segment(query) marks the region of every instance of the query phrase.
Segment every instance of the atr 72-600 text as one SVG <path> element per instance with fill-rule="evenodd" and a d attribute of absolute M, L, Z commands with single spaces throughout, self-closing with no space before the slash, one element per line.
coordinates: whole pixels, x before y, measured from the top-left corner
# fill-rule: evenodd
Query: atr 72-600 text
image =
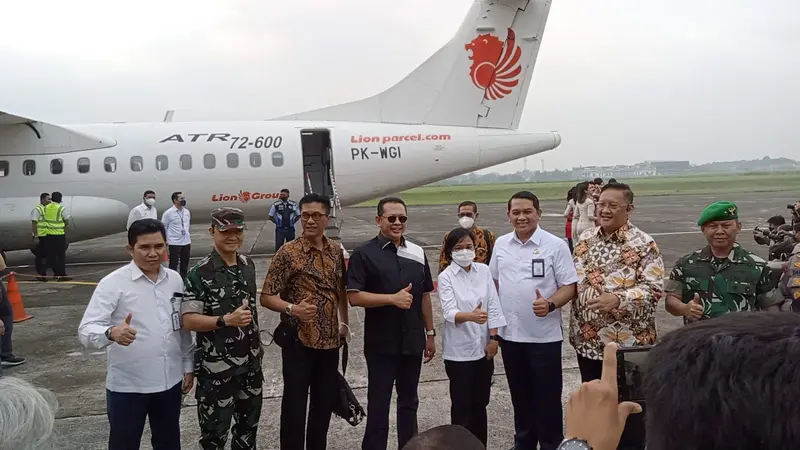
<path fill-rule="evenodd" d="M 180 134 L 174 134 L 160 141 L 159 143 L 174 142 L 182 143 L 187 142 L 212 142 L 216 140 L 230 143 L 230 149 L 265 148 L 263 149 L 274 148 L 279 148 L 282 144 L 283 138 L 280 136 L 261 136 L 257 137 L 233 136 L 229 133 L 189 133 L 186 138 Z"/>

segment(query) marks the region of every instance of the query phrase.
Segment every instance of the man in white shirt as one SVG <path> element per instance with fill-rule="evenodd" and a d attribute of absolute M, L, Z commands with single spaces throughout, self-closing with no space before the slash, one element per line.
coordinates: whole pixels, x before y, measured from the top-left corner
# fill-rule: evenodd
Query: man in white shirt
<path fill-rule="evenodd" d="M 152 441 L 153 450 L 180 450 L 180 429 L 179 422 L 182 394 L 190 391 L 194 381 L 194 347 L 191 332 L 182 326 L 180 311 L 184 282 L 177 272 L 160 266 L 161 258 L 167 249 L 165 227 L 156 219 L 142 219 L 133 224 L 128 232 L 128 250 L 133 259 L 131 263 L 116 270 L 102 279 L 95 290 L 78 329 L 79 340 L 85 347 L 95 349 L 107 348 L 108 369 L 106 382 L 107 394 L 107 413 L 110 427 L 109 450 L 139 450 L 146 417 L 150 418 Z"/>
<path fill-rule="evenodd" d="M 184 195 L 180 192 L 174 192 L 171 197 L 173 206 L 164 212 L 161 221 L 166 229 L 166 233 L 169 255 L 169 268 L 173 270 L 179 270 L 181 276 L 185 279 L 188 269 L 191 250 L 190 225 L 191 217 L 189 210 L 185 208 L 186 202 Z"/>
<path fill-rule="evenodd" d="M 563 440 L 561 395 L 562 382 L 561 348 L 563 339 L 560 308 L 575 297 L 578 278 L 567 242 L 540 228 L 541 211 L 538 198 L 530 192 L 522 191 L 513 195 L 508 203 L 508 216 L 515 231 L 497 239 L 490 265 L 491 275 L 498 287 L 500 302 L 508 325 L 499 329 L 502 353 L 514 410 L 515 450 L 536 450 L 538 445 L 544 450 L 555 450 Z"/>
<path fill-rule="evenodd" d="M 158 215 L 157 208 L 154 206 L 156 201 L 156 195 L 154 191 L 150 190 L 146 190 L 143 195 L 143 202 L 132 209 L 129 214 L 126 229 L 130 229 L 131 224 L 137 220 L 147 218 L 158 219 Z"/>

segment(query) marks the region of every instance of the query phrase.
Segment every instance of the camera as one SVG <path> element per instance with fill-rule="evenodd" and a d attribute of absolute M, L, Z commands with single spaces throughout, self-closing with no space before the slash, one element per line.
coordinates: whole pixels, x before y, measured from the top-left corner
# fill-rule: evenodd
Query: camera
<path fill-rule="evenodd" d="M 795 209 L 795 205 L 791 204 L 789 204 L 785 207 L 788 209 L 793 210 Z"/>

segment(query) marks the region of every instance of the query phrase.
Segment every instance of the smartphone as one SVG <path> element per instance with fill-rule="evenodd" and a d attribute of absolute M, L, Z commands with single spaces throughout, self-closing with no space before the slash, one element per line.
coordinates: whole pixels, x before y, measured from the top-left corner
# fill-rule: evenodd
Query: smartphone
<path fill-rule="evenodd" d="M 645 422 L 646 406 L 644 384 L 649 361 L 649 353 L 653 346 L 625 347 L 618 348 L 617 357 L 617 379 L 619 402 L 630 401 L 638 403 L 642 408 L 642 413 L 633 414 L 628 417 L 620 442 L 619 449 L 632 450 L 645 448 Z"/>

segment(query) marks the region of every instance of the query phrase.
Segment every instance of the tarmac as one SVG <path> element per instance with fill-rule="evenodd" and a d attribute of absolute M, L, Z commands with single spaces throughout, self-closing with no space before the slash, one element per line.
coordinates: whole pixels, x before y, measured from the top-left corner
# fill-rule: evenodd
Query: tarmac
<path fill-rule="evenodd" d="M 59 401 L 56 422 L 59 448 L 66 450 L 106 449 L 108 434 L 105 401 L 106 352 L 84 350 L 77 338 L 77 328 L 97 281 L 131 259 L 125 249 L 126 235 L 119 234 L 71 245 L 67 254 L 68 272 L 73 282 L 34 282 L 33 256 L 27 250 L 8 253 L 8 264 L 17 272 L 26 312 L 34 318 L 14 325 L 13 342 L 15 354 L 28 358 L 27 362 L 15 368 L 3 368 L 3 374 L 20 377 L 55 393 Z M 653 236 L 661 249 L 668 270 L 679 256 L 705 245 L 705 241 L 695 222 L 703 206 L 722 198 L 716 195 L 638 197 L 632 222 Z M 438 266 L 438 253 L 443 234 L 457 226 L 456 206 L 410 206 L 407 237 L 425 248 L 435 278 Z M 419 430 L 449 423 L 450 407 L 447 378 L 441 356 L 441 340 L 439 336 L 437 358 L 423 367 L 419 388 Z M 800 198 L 798 191 L 763 194 L 737 194 L 725 199 L 738 203 L 744 230 L 739 238 L 743 246 L 766 258 L 767 248 L 754 243 L 750 229 L 776 214 L 786 215 L 786 205 Z M 278 449 L 280 406 L 282 390 L 281 358 L 277 345 L 268 345 L 263 363 L 265 377 L 264 402 L 258 434 L 258 449 Z M 502 360 L 502 354 L 498 354 L 489 412 L 489 449 L 507 449 L 513 446 L 513 412 Z M 350 318 L 353 332 L 347 378 L 362 405 L 366 407 L 366 366 L 363 356 L 363 310 L 351 307 Z M 274 230 L 269 222 L 250 222 L 242 252 L 251 254 L 256 262 L 258 279 L 263 281 L 274 247 Z M 345 208 L 341 241 L 348 251 L 377 234 L 374 208 Z M 358 449 L 366 423 L 353 427 L 334 415 L 330 427 L 328 449 Z M 198 449 L 199 432 L 193 392 L 185 397 L 181 420 L 183 449 Z M 480 204 L 477 223 L 494 231 L 498 236 L 511 231 L 504 204 Z M 563 377 L 563 401 L 581 384 L 574 351 L 566 339 L 562 349 Z M 543 213 L 542 228 L 564 237 L 563 202 L 547 201 L 542 204 Z M 192 230 L 192 256 L 198 259 L 212 250 L 206 224 L 195 221 Z M 660 336 L 680 326 L 681 320 L 666 313 L 662 304 L 657 310 L 657 325 Z M 277 324 L 278 314 L 261 308 L 259 314 L 262 330 L 272 331 Z M 438 300 L 434 298 L 437 331 L 441 332 L 443 322 Z M 149 426 L 145 429 L 142 448 L 149 448 Z M 568 325 L 569 306 L 562 311 L 564 331 Z M 396 448 L 396 434 L 392 428 L 388 448 Z M 395 408 L 393 402 L 390 421 L 394 427 Z M 265 344 L 270 342 L 269 334 L 263 334 Z"/>

